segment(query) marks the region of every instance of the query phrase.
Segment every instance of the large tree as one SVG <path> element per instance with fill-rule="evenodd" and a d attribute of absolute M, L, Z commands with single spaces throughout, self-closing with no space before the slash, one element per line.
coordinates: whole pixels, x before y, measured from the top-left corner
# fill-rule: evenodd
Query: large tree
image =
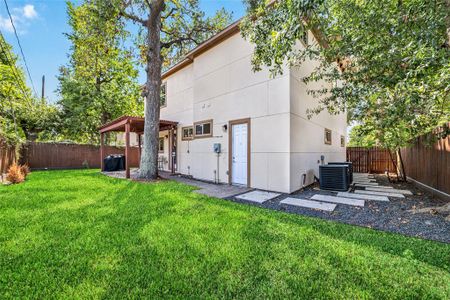
<path fill-rule="evenodd" d="M 51 130 L 52 125 L 57 118 L 58 113 L 55 107 L 47 104 L 45 100 L 36 99 L 32 94 L 26 83 L 24 72 L 18 63 L 17 56 L 13 53 L 12 48 L 0 33 L 0 132 L 0 140 L 11 145 L 19 145 L 26 140 L 34 140 L 40 137 L 40 134 L 48 134 Z"/>
<path fill-rule="evenodd" d="M 330 83 L 322 89 L 308 91 L 318 99 L 318 106 L 309 111 L 311 116 L 325 109 L 332 113 L 337 113 L 347 110 L 351 121 L 356 121 L 359 125 L 357 132 L 371 136 L 376 144 L 394 149 L 407 145 L 412 138 L 424 133 L 450 119 L 450 0 L 397 0 L 375 1 L 345 0 L 307 0 L 273 1 L 268 5 L 266 0 L 248 0 L 248 14 L 242 25 L 243 36 L 255 44 L 253 59 L 254 70 L 267 65 L 275 74 L 282 71 L 282 65 L 286 63 L 292 66 L 299 66 L 307 59 L 316 59 L 321 63 L 313 72 L 304 78 L 305 82 L 324 80 Z M 305 48 L 297 47 L 298 41 L 306 30 L 311 30 L 316 41 Z"/>
<path fill-rule="evenodd" d="M 80 142 L 99 142 L 98 128 L 100 125 L 125 114 L 141 116 L 143 108 L 143 103 L 138 79 L 137 62 L 131 50 L 125 47 L 128 35 L 124 23 L 120 18 L 116 9 L 110 5 L 102 5 L 102 1 L 88 0 L 78 6 L 67 2 L 69 21 L 72 31 L 66 35 L 72 44 L 69 64 L 61 68 L 59 79 L 59 92 L 61 96 L 59 103 L 62 109 L 62 132 L 64 137 Z"/>
<path fill-rule="evenodd" d="M 139 177 L 152 180 L 158 176 L 157 164 L 160 110 L 160 100 L 161 78 L 163 66 L 178 58 L 213 34 L 222 29 L 230 21 L 230 15 L 222 10 L 212 17 L 206 17 L 200 9 L 198 0 L 129 0 L 125 1 L 115 0 L 115 6 L 122 17 L 137 24 L 143 29 L 145 34 L 144 45 L 139 45 L 142 50 L 147 78 L 143 94 L 146 100 L 144 135 Z M 111 1 L 104 0 L 105 5 L 110 5 Z"/>

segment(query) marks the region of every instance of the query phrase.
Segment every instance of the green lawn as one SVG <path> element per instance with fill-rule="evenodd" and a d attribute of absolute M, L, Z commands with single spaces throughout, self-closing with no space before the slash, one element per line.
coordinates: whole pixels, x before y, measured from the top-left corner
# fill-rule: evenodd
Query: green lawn
<path fill-rule="evenodd" d="M 24 184 L 12 186 L 0 186 L 0 298 L 166 298 L 171 296 L 177 298 L 362 298 L 443 298 L 450 298 L 450 245 L 417 239 L 305 217 L 283 213 L 206 197 L 191 192 L 192 188 L 175 182 L 145 184 L 108 178 L 94 170 L 33 172 Z"/>

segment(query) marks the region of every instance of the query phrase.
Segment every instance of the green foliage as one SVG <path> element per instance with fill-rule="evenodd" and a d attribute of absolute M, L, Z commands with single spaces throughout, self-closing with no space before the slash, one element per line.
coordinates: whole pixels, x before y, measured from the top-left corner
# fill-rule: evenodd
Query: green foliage
<path fill-rule="evenodd" d="M 367 123 L 364 126 L 360 125 L 354 125 L 351 129 L 349 135 L 349 140 L 347 144 L 348 147 L 372 147 L 377 146 L 377 142 L 375 138 L 372 134 L 372 129 L 368 127 Z"/>
<path fill-rule="evenodd" d="M 319 105 L 308 113 L 315 114 L 325 109 L 334 114 L 347 110 L 351 121 L 358 122 L 377 144 L 391 148 L 396 148 L 407 145 L 412 138 L 427 132 L 450 119 L 450 52 L 448 35 L 450 3 L 446 1 L 418 0 L 361 1 L 357 0 L 324 0 L 318 1 L 306 0 L 277 1 L 274 5 L 266 6 L 266 1 L 248 0 L 249 14 L 242 24 L 243 35 L 256 45 L 252 62 L 255 70 L 267 65 L 274 74 L 281 73 L 283 65 L 297 66 L 310 59 L 318 60 L 319 66 L 304 79 L 305 83 L 322 80 L 328 83 L 322 89 L 308 91 L 319 100 Z M 299 46 L 298 40 L 306 29 L 312 31 L 316 41 L 305 48 Z"/>
<path fill-rule="evenodd" d="M 186 54 L 198 45 L 222 30 L 231 23 L 232 18 L 232 14 L 224 9 L 219 10 L 212 16 L 206 17 L 204 12 L 200 8 L 198 0 L 172 0 L 164 2 L 164 10 L 162 13 L 162 26 L 160 34 L 161 44 L 161 54 L 163 58 L 163 70 L 166 70 L 182 60 Z M 146 1 L 136 1 L 130 2 L 129 6 L 124 6 L 122 0 L 115 3 L 119 10 L 137 12 L 134 16 L 139 19 L 142 14 L 142 21 L 146 18 L 148 7 Z M 135 37 L 136 46 L 139 51 L 142 63 L 146 64 L 148 60 L 147 49 L 148 51 L 148 38 L 145 26 L 140 27 L 138 36 Z M 125 19 L 134 20 L 129 18 L 130 14 L 124 13 Z"/>
<path fill-rule="evenodd" d="M 52 128 L 52 124 L 57 117 L 58 113 L 56 107 L 49 105 L 45 101 L 34 98 L 25 83 L 26 82 L 24 73 L 17 63 L 17 58 L 14 54 L 10 45 L 4 39 L 0 34 L 0 133 L 0 139 L 11 145 L 18 145 L 26 140 L 33 140 L 39 137 L 39 135 L 47 135 Z"/>
<path fill-rule="evenodd" d="M 138 74 L 132 52 L 124 46 L 128 34 L 125 29 L 125 25 L 118 16 L 118 12 L 112 5 L 105 5 L 100 1 L 86 1 L 78 7 L 68 1 L 69 24 L 73 31 L 66 35 L 72 44 L 70 56 L 70 62 L 66 67 L 61 67 L 59 79 L 60 83 L 58 90 L 61 96 L 59 103 L 62 109 L 62 132 L 63 136 L 74 141 L 95 143 L 99 141 L 98 127 L 105 123 L 123 115 L 143 115 L 143 103 L 140 87 L 137 81 Z"/>
<path fill-rule="evenodd" d="M 163 60 L 163 70 L 167 69 L 177 63 L 190 51 L 198 45 L 212 36 L 219 32 L 229 24 L 231 23 L 232 18 L 232 14 L 224 9 L 217 11 L 216 14 L 210 17 L 205 17 L 205 13 L 200 9 L 198 1 L 167 1 L 165 9 L 166 15 L 175 10 L 170 18 L 166 18 L 162 24 L 161 35 L 161 41 L 163 45 L 162 52 Z"/>
<path fill-rule="evenodd" d="M 126 1 L 118 0 L 112 1 L 100 0 L 103 4 L 115 7 L 124 20 L 129 20 L 139 25 L 144 37 L 138 45 L 145 64 L 147 78 L 143 92 L 146 101 L 144 134 L 139 177 L 148 179 L 157 177 L 158 170 L 157 165 L 161 94 L 162 72 L 171 64 L 179 59 L 191 49 L 224 27 L 230 18 L 224 10 L 220 11 L 213 18 L 206 18 L 204 13 L 199 8 L 199 0 L 149 0 Z"/>
<path fill-rule="evenodd" d="M 192 192 L 192 187 L 171 181 L 149 184 L 109 178 L 94 170 L 32 172 L 23 184 L 12 186 L 0 186 L 0 280 L 0 298 L 115 299 L 215 299 L 219 298 L 260 299 L 335 299 L 448 299 L 450 291 L 450 248 L 448 244 L 435 242 L 312 218 L 284 213 L 212 198 Z"/>
<path fill-rule="evenodd" d="M 23 70 L 17 66 L 17 57 L 12 53 L 12 48 L 4 39 L 2 35 L 0 35 L 0 113 L 0 139 L 5 140 L 8 144 L 13 145 L 20 144 L 25 138 L 24 133 L 19 123 L 19 116 L 26 112 L 28 106 L 31 106 L 31 94 L 28 88 L 23 84 L 25 81 Z"/>

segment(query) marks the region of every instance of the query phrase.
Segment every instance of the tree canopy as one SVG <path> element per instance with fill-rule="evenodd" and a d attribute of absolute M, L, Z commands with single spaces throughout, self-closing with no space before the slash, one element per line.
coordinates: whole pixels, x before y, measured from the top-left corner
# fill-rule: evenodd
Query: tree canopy
<path fill-rule="evenodd" d="M 139 177 L 149 179 L 156 178 L 158 174 L 157 162 L 158 156 L 161 77 L 163 69 L 182 57 L 191 49 L 202 42 L 207 38 L 219 31 L 229 23 L 230 15 L 221 9 L 215 16 L 207 17 L 200 9 L 198 0 L 120 0 L 110 1 L 102 0 L 103 5 L 114 7 L 122 18 L 139 25 L 143 34 L 142 43 L 137 44 L 146 67 L 147 78 L 143 94 L 146 100 L 144 135 Z"/>
<path fill-rule="evenodd" d="M 79 142 L 99 142 L 98 127 L 111 120 L 126 114 L 138 116 L 143 114 L 143 102 L 138 78 L 137 63 L 132 50 L 126 47 L 126 41 L 129 34 L 126 30 L 124 22 L 119 18 L 118 12 L 112 5 L 103 5 L 101 1 L 89 0 L 77 6 L 70 2 L 67 3 L 69 19 L 69 24 L 73 30 L 66 35 L 71 43 L 70 61 L 67 66 L 63 66 L 60 70 L 58 91 L 61 97 L 59 104 L 62 110 L 62 133 L 64 137 Z"/>
<path fill-rule="evenodd" d="M 47 104 L 44 99 L 36 99 L 32 94 L 26 83 L 24 72 L 22 68 L 18 65 L 18 60 L 11 47 L 0 33 L 0 136 L 0 140 L 11 145 L 18 145 L 27 140 L 34 140 L 46 135 L 50 135 L 53 129 L 53 125 L 57 117 L 57 111 L 55 107 Z"/>
<path fill-rule="evenodd" d="M 281 73 L 283 64 L 298 66 L 308 59 L 314 59 L 320 62 L 319 66 L 304 79 L 304 83 L 323 80 L 330 83 L 322 89 L 308 91 L 318 99 L 318 106 L 308 112 L 312 115 L 325 109 L 334 114 L 347 111 L 350 120 L 360 123 L 357 132 L 371 135 L 376 144 L 394 149 L 408 144 L 411 139 L 426 132 L 450 119 L 450 74 L 449 21 L 450 1 L 424 0 L 398 0 L 376 1 L 344 0 L 303 0 L 275 1 L 268 5 L 265 0 L 248 0 L 248 15 L 242 23 L 242 35 L 256 45 L 252 61 L 255 71 L 267 65 L 274 74 Z M 298 41 L 308 29 L 314 35 L 315 41 L 304 48 L 298 46 Z"/>

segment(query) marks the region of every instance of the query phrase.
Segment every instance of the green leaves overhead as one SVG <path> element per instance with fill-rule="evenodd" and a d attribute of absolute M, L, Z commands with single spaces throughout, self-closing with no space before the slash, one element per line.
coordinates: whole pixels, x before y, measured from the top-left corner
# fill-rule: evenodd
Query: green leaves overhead
<path fill-rule="evenodd" d="M 324 80 L 327 84 L 320 90 L 310 90 L 309 93 L 318 99 L 318 105 L 309 111 L 311 116 L 325 109 L 334 114 L 347 110 L 351 122 L 355 121 L 365 128 L 364 132 L 372 136 L 375 143 L 394 148 L 406 145 L 411 138 L 424 133 L 450 119 L 450 52 L 448 35 L 450 8 L 449 1 L 413 0 L 366 1 L 354 0 L 328 0 L 316 1 L 300 0 L 278 1 L 268 5 L 267 1 L 247 0 L 249 14 L 244 20 L 242 27 L 243 36 L 256 45 L 252 61 L 255 71 L 267 65 L 274 75 L 283 72 L 283 65 L 298 66 L 311 59 L 319 61 L 317 67 L 303 79 L 305 83 Z M 316 39 L 306 47 L 301 47 L 298 42 L 304 30 L 309 30 Z"/>
<path fill-rule="evenodd" d="M 164 7 L 161 16 L 161 28 L 160 32 L 161 52 L 163 60 L 163 71 L 167 69 L 178 62 L 191 50 L 201 43 L 217 33 L 230 24 L 233 15 L 224 9 L 219 10 L 213 15 L 207 17 L 200 8 L 198 0 L 169 0 L 164 2 Z M 147 1 L 116 1 L 116 6 L 122 13 L 126 20 L 130 20 L 142 25 L 139 35 L 136 39 L 137 45 L 140 50 L 142 62 L 146 63 L 148 59 L 147 55 L 148 39 L 145 22 L 148 21 L 150 8 Z"/>
<path fill-rule="evenodd" d="M 143 109 L 143 103 L 140 87 L 137 80 L 138 74 L 132 50 L 125 47 L 126 41 L 129 34 L 125 29 L 125 25 L 119 16 L 119 11 L 111 5 L 107 5 L 103 2 L 92 0 L 77 6 L 69 2 L 68 6 L 69 24 L 73 30 L 66 35 L 72 44 L 69 65 L 61 67 L 59 79 L 59 91 L 61 98 L 59 104 L 62 109 L 62 130 L 63 136 L 74 141 L 95 143 L 99 141 L 98 127 L 111 120 L 126 114 L 131 115 L 142 115 Z"/>
<path fill-rule="evenodd" d="M 5 142 L 10 145 L 19 145 L 27 139 L 32 140 L 39 138 L 43 134 L 47 134 L 51 127 L 50 121 L 57 115 L 56 108 L 47 104 L 45 100 L 38 100 L 33 97 L 30 90 L 25 83 L 26 82 L 23 70 L 19 67 L 16 55 L 12 52 L 12 48 L 0 34 L 0 132 L 0 142 Z"/>

